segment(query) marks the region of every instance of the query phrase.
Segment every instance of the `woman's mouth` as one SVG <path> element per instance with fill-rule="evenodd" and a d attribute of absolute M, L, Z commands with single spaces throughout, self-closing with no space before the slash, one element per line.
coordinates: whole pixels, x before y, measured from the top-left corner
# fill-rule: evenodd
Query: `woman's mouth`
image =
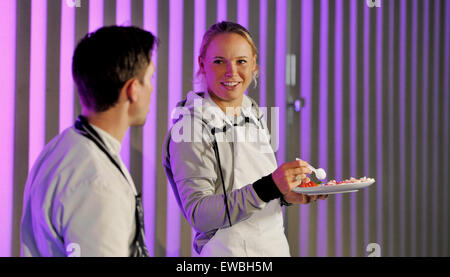
<path fill-rule="evenodd" d="M 220 82 L 223 87 L 228 90 L 232 90 L 236 88 L 240 83 L 241 82 L 232 81 L 228 81 L 230 82 Z"/>

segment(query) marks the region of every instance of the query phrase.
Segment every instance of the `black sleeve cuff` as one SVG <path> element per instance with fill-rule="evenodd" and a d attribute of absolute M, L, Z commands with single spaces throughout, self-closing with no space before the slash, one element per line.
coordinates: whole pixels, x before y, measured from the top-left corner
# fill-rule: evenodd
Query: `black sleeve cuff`
<path fill-rule="evenodd" d="M 270 174 L 266 176 L 253 183 L 253 187 L 259 198 L 265 202 L 268 202 L 274 199 L 279 198 L 282 196 L 281 192 L 280 192 L 272 178 L 272 174 Z"/>

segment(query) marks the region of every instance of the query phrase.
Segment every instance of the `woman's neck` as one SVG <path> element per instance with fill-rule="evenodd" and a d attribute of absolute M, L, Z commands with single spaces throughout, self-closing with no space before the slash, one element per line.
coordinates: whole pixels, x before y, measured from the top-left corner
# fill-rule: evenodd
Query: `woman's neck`
<path fill-rule="evenodd" d="M 209 91 L 209 96 L 210 94 L 211 98 L 219 107 L 226 115 L 230 115 L 239 116 L 241 112 L 241 108 L 243 100 L 243 95 L 240 99 L 236 99 L 233 101 L 226 101 L 219 98 L 213 93 Z"/>

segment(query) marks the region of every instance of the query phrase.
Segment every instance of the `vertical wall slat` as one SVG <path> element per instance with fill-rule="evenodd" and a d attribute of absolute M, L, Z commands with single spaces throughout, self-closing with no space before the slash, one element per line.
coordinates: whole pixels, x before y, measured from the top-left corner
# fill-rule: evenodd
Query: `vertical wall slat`
<path fill-rule="evenodd" d="M 131 26 L 131 0 L 116 0 L 116 15 L 115 24 L 119 26 Z M 131 148 L 131 129 L 127 129 L 127 130 L 122 141 L 121 149 L 120 154 L 122 160 L 126 167 L 130 170 L 131 168 L 131 156 L 130 152 Z"/>
<path fill-rule="evenodd" d="M 410 78 L 411 86 L 411 107 L 410 111 L 411 133 L 410 131 L 411 142 L 410 153 L 411 151 L 410 162 L 410 175 L 411 185 L 410 206 L 409 206 L 411 217 L 410 228 L 411 232 L 409 244 L 410 244 L 410 250 L 409 254 L 412 256 L 416 256 L 417 250 L 417 209 L 417 176 L 417 134 L 418 130 L 417 125 L 417 117 L 418 119 L 417 110 L 417 78 L 417 73 L 418 63 L 417 59 L 418 51 L 418 20 L 417 16 L 418 6 L 418 1 L 414 0 L 412 4 L 411 16 L 410 17 L 412 22 L 411 25 L 411 68 L 410 72 L 411 76 Z"/>
<path fill-rule="evenodd" d="M 404 46 L 405 50 L 404 59 L 404 86 L 404 98 L 405 96 L 403 114 L 404 124 L 402 149 L 404 162 L 403 169 L 404 195 L 402 204 L 404 213 L 404 227 L 405 237 L 403 241 L 404 245 L 403 250 L 404 256 L 411 252 L 412 243 L 410 244 L 412 232 L 411 224 L 412 218 L 412 210 L 407 206 L 407 202 L 410 201 L 412 193 L 411 186 L 412 181 L 409 172 L 411 172 L 411 151 L 412 139 L 405 139 L 411 136 L 411 121 L 412 93 L 411 79 L 412 63 L 412 44 L 411 40 L 412 20 L 412 8 L 414 3 L 409 4 L 402 2 L 402 9 L 405 9 L 403 17 L 405 17 L 402 21 L 402 26 L 404 34 Z M 411 25 L 411 28 L 406 27 Z"/>
<path fill-rule="evenodd" d="M 313 21 L 314 31 L 312 37 L 313 48 L 312 53 L 312 75 L 311 96 L 308 100 L 311 107 L 310 130 L 310 141 L 311 155 L 308 162 L 313 165 L 317 165 L 319 161 L 318 162 L 319 145 L 318 141 L 319 119 L 319 81 L 320 47 L 320 33 L 321 29 L 320 13 L 321 1 L 314 1 L 313 6 Z M 318 211 L 316 205 L 310 205 L 309 223 L 309 247 L 308 256 L 317 256 L 317 242 L 318 238 L 317 234 L 318 220 Z"/>
<path fill-rule="evenodd" d="M 242 12 L 238 8 L 238 16 L 245 24 L 245 19 L 246 17 L 247 28 L 252 36 L 254 42 L 259 51 L 258 55 L 257 60 L 258 65 L 261 66 L 261 51 L 262 47 L 260 39 L 261 39 L 260 28 L 260 1 L 254 0 L 249 0 L 247 1 L 242 1 L 247 3 L 246 10 Z M 261 70 L 259 70 L 258 84 L 255 88 L 253 82 L 248 89 L 248 96 L 250 97 L 259 103 L 261 107 L 265 107 L 259 102 L 259 92 L 261 85 L 260 81 L 261 79 Z M 239 5 L 241 5 L 241 1 L 239 1 Z"/>
<path fill-rule="evenodd" d="M 0 149 L 3 158 L 0 163 L 0 177 L 2 181 L 0 188 L 0 232 L 0 256 L 20 256 L 19 241 L 20 220 L 22 208 L 21 203 L 23 184 L 28 168 L 27 159 L 23 160 L 21 155 L 28 158 L 28 125 L 29 75 L 23 72 L 29 72 L 30 38 L 30 1 L 2 1 L 0 5 L 0 11 L 6 13 L 0 16 L 0 35 L 1 39 L 0 50 L 0 82 L 2 86 L 1 96 L 4 107 L 0 110 L 0 118 L 2 118 L 2 136 L 0 140 Z"/>
<path fill-rule="evenodd" d="M 75 10 L 75 47 L 82 38 L 88 33 L 89 29 L 89 4 L 87 0 L 80 0 L 80 7 L 74 8 Z M 74 87 L 75 94 L 74 92 L 73 106 L 74 104 L 73 111 L 74 113 L 73 118 L 76 118 L 81 112 L 81 107 L 80 100 L 78 94 L 78 90 L 74 83 L 75 89 Z M 115 23 L 113 22 L 111 25 Z M 116 0 L 111 0 L 114 1 Z"/>
<path fill-rule="evenodd" d="M 183 28 L 183 49 L 182 58 L 183 62 L 182 87 L 182 98 L 184 99 L 189 91 L 193 90 L 194 63 L 194 48 L 194 32 L 195 26 L 194 22 L 195 14 L 195 0 L 184 0 Z M 180 240 L 180 256 L 191 256 L 192 250 L 192 240 L 191 227 L 184 217 L 181 215 Z"/>
<path fill-rule="evenodd" d="M 300 59 L 301 63 L 300 72 L 300 96 L 305 99 L 305 107 L 301 109 L 299 124 L 299 136 L 301 137 L 299 158 L 309 162 L 311 153 L 310 144 L 311 138 L 310 134 L 311 126 L 311 107 L 312 83 L 312 77 L 313 75 L 311 70 L 313 62 L 312 53 L 314 45 L 313 44 L 314 4 L 314 0 L 306 0 L 301 2 L 301 24 Z M 310 231 L 309 227 L 310 215 L 310 209 L 309 205 L 302 205 L 300 208 L 300 230 L 299 234 L 300 246 L 300 256 L 309 256 L 309 251 Z"/>
<path fill-rule="evenodd" d="M 158 36 L 161 42 L 158 52 L 158 72 L 157 87 L 159 92 L 156 100 L 158 107 L 162 107 L 162 110 L 158 112 L 157 128 L 156 153 L 157 157 L 156 161 L 157 167 L 156 166 L 157 173 L 156 184 L 155 203 L 156 207 L 155 222 L 154 256 L 166 256 L 166 235 L 167 213 L 167 193 L 168 186 L 167 181 L 162 164 L 162 147 L 167 130 L 168 117 L 166 107 L 168 107 L 168 58 L 169 36 L 169 1 L 158 1 Z"/>
<path fill-rule="evenodd" d="M 329 83 L 328 68 L 329 38 L 328 30 L 329 14 L 329 1 L 327 0 L 320 3 L 320 21 L 319 42 L 318 47 L 319 51 L 318 70 L 318 91 L 317 116 L 317 131 L 316 135 L 318 155 L 317 163 L 313 164 L 318 168 L 328 168 L 327 156 L 328 150 L 328 123 L 327 119 L 328 111 L 328 97 Z M 317 256 L 322 257 L 327 255 L 328 238 L 327 233 L 327 211 L 328 201 L 321 201 L 313 204 L 317 206 L 317 251 Z"/>
<path fill-rule="evenodd" d="M 335 143 L 337 142 L 335 134 L 336 127 L 335 123 L 336 84 L 335 71 L 336 56 L 336 51 L 335 47 L 337 34 L 335 25 L 337 24 L 336 19 L 336 8 L 337 2 L 334 0 L 330 0 L 328 4 L 328 31 L 327 38 L 328 42 L 326 58 L 328 62 L 327 69 L 326 103 L 321 104 L 323 110 L 325 106 L 326 114 L 326 124 L 327 128 L 326 132 L 326 151 L 321 155 L 326 155 L 326 161 L 322 161 L 327 169 L 327 174 L 330 176 L 336 176 L 336 169 L 335 165 L 336 161 L 336 153 L 337 151 Z M 334 256 L 336 252 L 336 234 L 335 230 L 336 220 L 335 214 L 336 206 L 336 197 L 331 197 L 326 201 L 321 201 L 318 205 L 325 206 L 326 210 L 326 227 L 327 237 L 326 241 L 327 249 L 322 253 L 326 256 Z M 321 133 L 320 137 L 325 134 Z"/>
<path fill-rule="evenodd" d="M 60 22 L 61 20 L 60 45 L 60 53 L 59 92 L 59 132 L 61 132 L 72 125 L 74 121 L 74 83 L 72 79 L 72 58 L 75 47 L 75 9 L 68 6 L 65 0 L 61 0 L 61 15 Z M 89 8 L 91 18 L 91 11 L 96 9 L 93 7 Z M 89 21 L 91 27 L 91 19 Z M 100 3 L 99 1 L 94 3 Z"/>
<path fill-rule="evenodd" d="M 143 169 L 143 182 L 142 184 L 143 206 L 145 212 L 144 219 L 147 247 L 150 256 L 155 256 L 156 220 L 157 207 L 156 206 L 157 178 L 157 167 L 158 155 L 156 142 L 157 138 L 157 116 L 159 111 L 157 103 L 158 95 L 158 88 L 157 84 L 158 74 L 158 70 L 156 70 L 152 80 L 153 90 L 150 101 L 150 108 L 146 123 L 143 128 L 143 159 L 142 163 Z M 158 0 L 145 0 L 143 6 L 143 25 L 144 29 L 149 31 L 158 37 Z M 152 52 L 152 61 L 157 69 L 158 68 L 158 54 L 159 48 Z"/>
<path fill-rule="evenodd" d="M 291 31 L 289 27 L 296 26 L 300 26 L 301 22 L 301 1 L 288 1 L 287 13 L 288 23 L 286 32 L 293 35 L 287 36 L 287 53 L 295 56 L 296 61 L 295 76 L 296 82 L 294 86 L 291 79 L 290 85 L 287 85 L 286 92 L 287 101 L 292 101 L 301 97 L 300 92 L 299 79 L 300 81 L 300 64 L 299 60 L 300 54 L 300 48 L 299 46 L 301 42 L 300 35 L 300 31 Z M 300 124 L 298 124 L 300 117 L 300 112 L 295 112 L 294 107 L 289 104 L 286 116 L 286 127 L 290 135 L 286 135 L 286 145 L 287 149 L 286 154 L 286 161 L 291 161 L 300 157 L 300 143 L 301 139 L 300 134 Z M 299 234 L 300 220 L 300 206 L 293 206 L 285 209 L 285 228 L 290 250 L 292 256 L 299 256 L 300 238 Z M 285 74 L 292 74 L 290 71 Z"/>
<path fill-rule="evenodd" d="M 333 167 L 335 180 L 342 180 L 343 162 L 343 131 L 344 133 L 343 126 L 343 104 L 344 94 L 343 89 L 345 81 L 343 79 L 344 64 L 343 60 L 345 60 L 343 44 L 343 9 L 344 9 L 342 0 L 337 0 L 335 4 L 335 10 L 329 12 L 335 12 L 335 22 L 334 59 L 334 115 L 333 113 L 334 119 L 329 118 L 329 122 L 334 122 L 334 133 L 328 133 L 334 135 L 334 146 L 335 152 L 334 159 L 334 163 Z M 334 208 L 334 211 L 329 209 L 329 216 L 334 216 L 334 227 L 331 223 L 329 228 L 334 228 L 334 231 L 328 231 L 334 235 L 331 239 L 334 243 L 334 254 L 329 251 L 329 255 L 340 257 L 343 255 L 343 239 L 344 235 L 343 230 L 344 221 L 343 206 L 343 195 L 336 195 L 335 200 L 335 204 L 330 206 Z"/>
<path fill-rule="evenodd" d="M 441 106 L 444 114 L 442 118 L 443 138 L 443 144 L 444 144 L 442 153 L 443 157 L 443 176 L 440 177 L 445 181 L 448 180 L 449 174 L 449 146 L 450 142 L 449 135 L 449 111 L 448 107 L 450 106 L 449 100 L 450 88 L 450 20 L 450 2 L 445 0 L 445 17 L 444 23 L 445 29 L 444 33 L 445 43 L 444 45 L 445 53 L 443 61 L 444 65 L 444 73 L 442 77 L 444 98 Z M 448 208 L 449 190 L 448 186 L 444 186 L 441 200 L 443 215 L 442 219 L 443 229 L 441 234 L 442 246 L 441 256 L 449 256 L 450 254 L 449 235 L 448 237 L 449 229 L 449 208 Z"/>
<path fill-rule="evenodd" d="M 350 66 L 350 1 L 343 1 L 342 14 L 343 35 L 342 49 L 343 54 L 342 63 L 342 142 L 342 157 L 341 161 L 342 165 L 342 173 L 341 177 L 350 176 L 350 116 L 350 89 L 351 85 Z M 342 236 L 340 237 L 342 245 L 342 255 L 347 257 L 351 255 L 351 238 L 351 231 L 350 194 L 342 194 L 342 208 L 341 212 L 342 216 Z"/>
<path fill-rule="evenodd" d="M 383 13 L 383 21 L 382 25 L 383 35 L 383 40 L 382 47 L 384 51 L 382 55 L 383 59 L 382 65 L 383 69 L 382 80 L 382 102 L 383 112 L 381 120 L 382 132 L 382 141 L 383 149 L 389 148 L 390 115 L 388 103 L 391 90 L 390 82 L 391 72 L 390 68 L 391 48 L 391 12 L 390 5 L 382 5 Z M 390 154 L 383 150 L 382 167 L 383 177 L 378 179 L 379 185 L 382 189 L 381 195 L 383 200 L 381 210 L 382 208 L 382 231 L 381 246 L 383 247 L 381 252 L 383 256 L 388 256 L 389 252 L 390 231 L 390 188 L 389 184 L 390 180 Z"/>
<path fill-rule="evenodd" d="M 375 240 L 381 247 L 383 244 L 383 226 L 385 225 L 383 221 L 383 215 L 384 207 L 383 202 L 384 182 L 383 178 L 384 168 L 383 161 L 384 157 L 383 150 L 383 139 L 384 135 L 383 122 L 383 100 L 385 87 L 385 74 L 383 71 L 383 63 L 386 51 L 385 44 L 386 37 L 384 28 L 386 20 L 386 16 L 385 9 L 382 9 L 382 12 L 377 12 L 376 19 L 376 66 L 375 64 L 376 76 L 375 82 L 376 90 L 375 89 L 376 97 L 376 124 L 371 126 L 375 126 L 376 148 L 376 161 L 373 165 L 375 168 L 371 171 L 375 174 L 377 182 L 376 187 L 376 203 L 372 201 L 372 205 L 375 205 L 374 210 L 376 210 L 376 222 L 375 220 L 376 236 Z M 383 246 L 381 253 L 382 256 L 384 247 Z"/>
<path fill-rule="evenodd" d="M 31 31 L 30 64 L 30 86 L 29 129 L 29 168 L 30 170 L 39 153 L 45 144 L 45 97 L 46 49 L 46 44 L 47 9 L 47 0 L 41 1 L 33 0 L 35 1 L 31 1 Z"/>
<path fill-rule="evenodd" d="M 355 100 L 356 108 L 355 106 L 356 115 L 355 125 L 356 145 L 356 160 L 354 161 L 356 164 L 356 174 L 351 176 L 358 177 L 363 176 L 365 168 L 365 162 L 364 143 L 365 139 L 364 135 L 365 127 L 365 115 L 364 100 L 366 96 L 364 88 L 365 74 L 366 71 L 364 67 L 365 63 L 364 57 L 364 53 L 366 50 L 364 43 L 365 25 L 365 12 L 367 8 L 365 5 L 357 5 L 357 26 L 356 41 L 358 46 L 356 53 L 357 57 L 356 62 L 356 96 Z M 363 249 L 364 242 L 365 228 L 364 222 L 365 218 L 364 213 L 365 191 L 353 195 L 356 202 L 356 216 L 354 219 L 356 223 L 356 227 L 355 248 L 357 256 L 361 256 L 364 254 Z"/>
<path fill-rule="evenodd" d="M 182 83 L 183 67 L 182 63 L 183 59 L 183 52 L 180 46 L 184 44 L 183 39 L 183 9 L 184 3 L 180 0 L 170 0 L 169 3 L 170 7 L 169 12 L 169 35 L 168 46 L 169 50 L 168 63 L 168 103 L 167 107 L 168 111 L 168 118 L 166 130 L 172 125 L 172 112 L 176 106 L 177 102 L 181 100 L 183 94 L 182 90 L 183 88 Z M 167 237 L 167 241 L 166 256 L 178 256 L 180 250 L 179 246 L 180 240 L 181 213 L 172 190 L 168 187 L 167 200 L 167 227 L 166 231 Z"/>
<path fill-rule="evenodd" d="M 143 180 L 143 126 L 134 126 L 130 128 L 130 166 L 129 170 L 135 184 L 136 188 L 138 192 L 142 192 Z M 143 0 L 136 0 L 130 2 L 131 16 L 131 25 L 143 28 Z"/>
<path fill-rule="evenodd" d="M 60 86 L 59 84 L 60 78 L 59 74 L 60 70 L 60 42 L 61 20 L 61 1 L 55 1 L 53 2 L 47 2 L 47 33 L 46 52 L 51 54 L 46 55 L 46 101 L 45 106 L 48 107 L 58 107 L 60 102 L 59 99 L 60 96 L 59 91 Z M 59 109 L 47 108 L 45 116 L 45 145 L 55 136 L 59 133 Z"/>
<path fill-rule="evenodd" d="M 30 82 L 30 75 L 23 72 L 30 72 L 30 66 L 29 62 L 30 58 L 31 5 L 30 1 L 22 0 L 15 2 L 16 14 L 15 31 L 15 42 L 16 46 L 15 57 L 8 51 L 0 51 L 15 58 L 15 89 L 9 90 L 7 81 L 1 83 L 6 85 L 5 90 L 15 95 L 15 100 L 14 109 L 15 113 L 14 126 L 14 148 L 9 148 L 14 150 L 14 162 L 1 167 L 6 169 L 8 166 L 13 165 L 14 179 L 13 208 L 12 245 L 12 256 L 20 256 L 20 221 L 22 217 L 22 198 L 28 172 L 28 142 L 29 134 Z M 8 66 L 8 58 L 2 59 L 3 64 Z M 4 230 L 8 230 L 8 224 L 3 225 Z M 2 192 L 3 195 L 8 195 L 8 192 Z M 7 151 L 2 150 L 1 153 L 7 153 Z M 8 205 L 8 201 L 1 202 Z M 8 242 L 8 239 L 4 238 L 3 241 Z M 9 26 L 7 23 L 1 26 Z M 6 127 L 6 133 L 10 130 Z M 9 211 L 2 208 L 2 211 Z M 6 179 L 4 184 L 8 184 Z M 1 75 L 7 76 L 6 73 Z M 3 134 L 8 137 L 7 133 Z M 8 107 L 7 103 L 4 107 Z M 8 118 L 3 116 L 0 118 Z"/>
<path fill-rule="evenodd" d="M 367 101 L 368 115 L 368 129 L 366 133 L 368 137 L 367 142 L 366 150 L 369 157 L 367 161 L 366 170 L 367 170 L 365 176 L 370 176 L 378 180 L 377 167 L 378 169 L 377 158 L 377 144 L 379 137 L 377 136 L 377 132 L 382 132 L 377 124 L 377 103 L 379 103 L 377 98 L 381 93 L 381 91 L 377 91 L 377 84 L 381 84 L 381 80 L 379 79 L 380 73 L 377 69 L 377 61 L 381 61 L 381 49 L 376 48 L 380 46 L 378 40 L 380 39 L 378 31 L 378 26 L 377 22 L 383 11 L 378 8 L 372 8 L 370 11 L 370 17 L 368 29 L 370 33 L 369 36 L 370 40 L 369 45 L 369 68 L 368 93 L 369 93 Z M 378 224 L 377 219 L 378 202 L 377 199 L 378 194 L 377 190 L 380 189 L 377 182 L 377 185 L 367 190 L 368 195 L 367 212 L 367 221 L 368 235 L 366 243 L 360 247 L 364 248 L 370 243 L 381 243 L 377 239 Z"/>
<path fill-rule="evenodd" d="M 426 145 L 428 133 L 428 103 L 429 79 L 428 77 L 429 65 L 428 61 L 429 57 L 429 48 L 428 44 L 430 39 L 429 34 L 429 17 L 428 13 L 429 9 L 429 1 L 422 1 L 423 8 L 421 9 L 423 18 L 423 25 L 422 54 L 423 52 L 422 68 L 421 106 L 422 113 L 421 124 L 421 134 L 420 136 L 421 140 L 420 144 L 421 158 L 422 163 L 420 168 L 424 168 L 426 172 L 427 170 L 428 151 Z M 421 195 L 420 231 L 420 256 L 427 256 L 427 204 L 427 185 L 428 177 L 425 172 L 421 174 Z"/>

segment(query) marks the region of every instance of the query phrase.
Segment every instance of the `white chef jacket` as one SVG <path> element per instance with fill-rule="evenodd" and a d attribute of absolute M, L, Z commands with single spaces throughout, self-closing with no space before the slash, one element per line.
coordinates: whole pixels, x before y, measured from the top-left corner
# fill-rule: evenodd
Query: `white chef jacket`
<path fill-rule="evenodd" d="M 80 134 L 72 127 L 67 129 L 47 144 L 36 161 L 28 177 L 24 193 L 23 212 L 21 227 L 22 256 L 129 256 L 136 231 L 135 206 L 136 189 L 128 171 L 121 160 L 119 155 L 121 143 L 109 134 L 98 127 L 93 126 L 105 143 L 110 153 L 116 156 L 128 181 L 124 177 L 109 159 L 92 141 Z"/>

